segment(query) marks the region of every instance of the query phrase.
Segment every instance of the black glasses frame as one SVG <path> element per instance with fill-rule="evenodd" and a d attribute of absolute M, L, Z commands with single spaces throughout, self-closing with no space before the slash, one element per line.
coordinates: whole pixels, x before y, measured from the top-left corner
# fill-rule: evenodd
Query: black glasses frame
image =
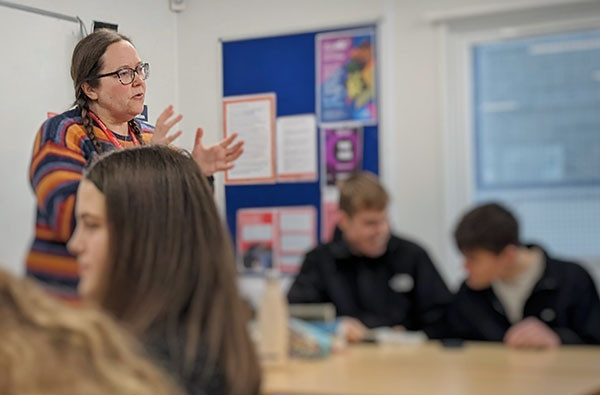
<path fill-rule="evenodd" d="M 144 80 L 148 79 L 149 73 L 149 63 L 143 63 L 138 65 L 134 70 L 134 68 L 126 67 L 121 68 L 113 72 L 98 75 L 90 79 L 90 80 L 109 76 L 116 75 L 122 85 L 127 85 L 132 84 L 135 79 L 135 74 L 137 74 Z M 133 77 L 130 82 L 126 83 L 121 79 L 120 73 L 124 71 L 129 71 Z"/>

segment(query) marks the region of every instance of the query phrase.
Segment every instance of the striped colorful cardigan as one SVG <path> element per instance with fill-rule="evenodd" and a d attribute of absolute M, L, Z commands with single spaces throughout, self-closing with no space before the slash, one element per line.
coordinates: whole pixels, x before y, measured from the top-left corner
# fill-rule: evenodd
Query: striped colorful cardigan
<path fill-rule="evenodd" d="M 75 259 L 67 250 L 66 245 L 75 227 L 74 211 L 76 192 L 85 168 L 97 154 L 83 126 L 80 111 L 74 109 L 46 120 L 37 133 L 34 144 L 29 176 L 37 201 L 36 213 L 35 236 L 26 260 L 27 273 L 44 284 L 53 292 L 65 298 L 75 297 L 78 280 L 78 271 Z M 105 152 L 116 149 L 98 125 L 94 124 L 94 131 Z M 140 127 L 144 141 L 149 142 L 154 128 L 149 124 L 136 119 Z M 134 146 L 131 138 L 114 134 L 125 148 Z"/>

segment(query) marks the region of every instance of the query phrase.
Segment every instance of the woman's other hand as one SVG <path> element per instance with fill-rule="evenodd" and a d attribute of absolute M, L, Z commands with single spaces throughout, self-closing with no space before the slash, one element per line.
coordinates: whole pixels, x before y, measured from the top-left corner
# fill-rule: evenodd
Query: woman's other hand
<path fill-rule="evenodd" d="M 151 139 L 151 144 L 160 144 L 169 145 L 182 134 L 181 130 L 169 135 L 169 130 L 183 118 L 182 114 L 178 114 L 177 116 L 173 117 L 174 113 L 174 109 L 172 105 L 169 105 L 159 116 L 156 122 L 154 131 L 153 135 Z"/>

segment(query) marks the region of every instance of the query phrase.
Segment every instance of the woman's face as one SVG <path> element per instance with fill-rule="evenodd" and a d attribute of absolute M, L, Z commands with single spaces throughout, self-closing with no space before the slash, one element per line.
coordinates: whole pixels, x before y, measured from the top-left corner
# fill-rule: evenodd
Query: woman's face
<path fill-rule="evenodd" d="M 84 91 L 92 101 L 90 107 L 101 119 L 108 118 L 112 121 L 125 122 L 130 120 L 142 112 L 144 103 L 146 84 L 140 75 L 136 72 L 133 82 L 127 85 L 121 83 L 117 75 L 112 75 L 99 78 L 99 84 L 95 89 L 90 86 L 84 87 Z M 133 69 L 142 63 L 133 45 L 127 41 L 123 40 L 108 46 L 102 58 L 103 67 L 98 74 L 111 73 L 127 67 Z"/>
<path fill-rule="evenodd" d="M 68 244 L 69 251 L 76 256 L 79 269 L 80 281 L 78 287 L 79 294 L 86 299 L 97 300 L 101 294 L 103 279 L 108 268 L 109 256 L 109 233 L 106 214 L 105 195 L 90 181 L 83 179 L 78 188 L 75 212 L 77 225 L 75 231 Z"/>

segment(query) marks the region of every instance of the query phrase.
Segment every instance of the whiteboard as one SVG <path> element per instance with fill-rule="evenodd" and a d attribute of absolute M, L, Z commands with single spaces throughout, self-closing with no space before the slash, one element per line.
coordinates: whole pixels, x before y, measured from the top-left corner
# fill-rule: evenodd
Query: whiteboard
<path fill-rule="evenodd" d="M 48 112 L 62 112 L 69 108 L 74 100 L 73 86 L 70 77 L 70 63 L 72 51 L 80 36 L 79 24 L 0 6 L 0 30 L 2 58 L 0 65 L 0 131 L 2 142 L 0 149 L 0 266 L 16 273 L 24 273 L 24 260 L 33 237 L 35 216 L 35 199 L 29 183 L 28 172 L 34 138 L 38 128 L 45 119 Z"/>

